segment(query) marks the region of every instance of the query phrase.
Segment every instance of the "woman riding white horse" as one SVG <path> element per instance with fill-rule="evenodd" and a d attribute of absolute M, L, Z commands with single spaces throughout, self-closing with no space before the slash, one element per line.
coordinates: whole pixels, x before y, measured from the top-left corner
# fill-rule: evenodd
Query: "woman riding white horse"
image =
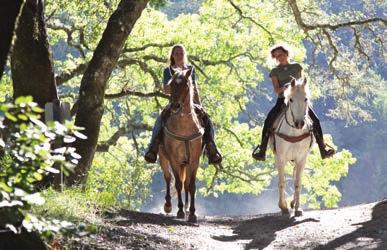
<path fill-rule="evenodd" d="M 269 143 L 275 153 L 275 166 L 278 171 L 279 183 L 278 181 L 279 195 L 279 206 L 283 214 L 289 214 L 286 201 L 285 192 L 285 174 L 284 170 L 286 163 L 290 161 L 294 163 L 293 177 L 294 183 L 294 196 L 290 206 L 295 209 L 295 216 L 299 216 L 303 214 L 299 207 L 300 203 L 301 181 L 302 174 L 305 166 L 308 154 L 314 141 L 313 132 L 313 127 L 312 122 L 308 115 L 309 109 L 309 90 L 305 80 L 300 78 L 299 80 L 293 79 L 287 88 L 284 93 L 284 102 L 286 106 L 286 111 L 279 116 L 274 125 L 273 136 L 269 139 Z"/>
<path fill-rule="evenodd" d="M 298 79 L 302 77 L 302 68 L 300 64 L 296 63 L 289 63 L 289 50 L 283 45 L 276 45 L 271 50 L 271 55 L 278 63 L 277 67 L 273 68 L 270 73 L 274 90 L 278 95 L 277 101 L 275 105 L 268 114 L 263 126 L 261 142 L 254 150 L 252 155 L 254 159 L 264 161 L 269 138 L 270 136 L 270 131 L 273 126 L 274 122 L 280 113 L 284 104 L 284 92 L 288 86 L 286 83 L 288 83 L 294 78 Z M 335 152 L 333 148 L 326 148 L 327 146 L 324 142 L 322 129 L 321 128 L 320 121 L 311 107 L 309 107 L 308 113 L 313 122 L 313 133 L 319 148 L 322 159 L 324 159 L 333 156 Z"/>

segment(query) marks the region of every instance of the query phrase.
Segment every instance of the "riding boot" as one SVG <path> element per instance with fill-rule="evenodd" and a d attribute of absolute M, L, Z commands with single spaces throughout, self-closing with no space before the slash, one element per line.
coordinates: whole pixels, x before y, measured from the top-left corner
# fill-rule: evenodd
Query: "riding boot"
<path fill-rule="evenodd" d="M 203 147 L 205 147 L 205 152 L 208 158 L 209 165 L 210 164 L 220 164 L 222 160 L 222 156 L 218 150 L 215 143 L 214 138 L 214 131 L 212 122 L 209 117 L 208 114 L 204 113 L 203 118 L 204 128 L 205 126 L 205 131 L 203 137 Z"/>
<path fill-rule="evenodd" d="M 160 143 L 161 142 L 163 133 L 162 132 L 162 116 L 159 116 L 156 121 L 155 125 L 152 131 L 152 134 L 151 141 L 146 152 L 144 157 L 147 162 L 151 163 L 155 163 L 157 159 L 158 150 Z"/>
<path fill-rule="evenodd" d="M 318 132 L 322 130 L 317 128 L 314 128 L 313 131 L 313 133 L 316 139 L 316 141 L 318 145 L 321 157 L 323 159 L 331 157 L 335 154 L 335 150 L 331 147 L 324 143 L 323 135 Z M 327 146 L 331 148 L 327 149 L 326 148 Z"/>
<path fill-rule="evenodd" d="M 252 155 L 253 158 L 260 161 L 265 161 L 265 155 L 270 135 L 270 131 L 272 130 L 274 122 L 280 113 L 284 106 L 284 98 L 278 98 L 275 105 L 270 111 L 267 116 L 265 120 L 262 132 L 261 144 L 256 147 L 253 152 Z M 256 151 L 259 149 L 258 153 Z"/>
<path fill-rule="evenodd" d="M 252 154 L 252 157 L 256 160 L 261 161 L 265 161 L 265 156 L 268 142 L 269 138 L 269 135 L 266 131 L 266 133 L 262 135 L 262 137 L 261 144 L 257 146 L 254 150 Z M 258 148 L 259 150 L 260 151 L 256 152 Z"/>

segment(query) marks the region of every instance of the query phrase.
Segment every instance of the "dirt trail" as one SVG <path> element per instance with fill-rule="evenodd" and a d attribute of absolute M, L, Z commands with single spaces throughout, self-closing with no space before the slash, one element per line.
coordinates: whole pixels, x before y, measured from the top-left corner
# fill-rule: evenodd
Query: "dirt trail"
<path fill-rule="evenodd" d="M 162 215 L 127 211 L 122 211 L 118 214 L 111 214 L 106 220 L 106 227 L 97 235 L 79 239 L 74 239 L 73 248 L 92 249 L 220 249 L 351 249 L 387 249 L 387 199 L 381 202 L 329 210 L 305 211 L 303 216 L 297 218 L 282 216 L 278 214 L 267 214 L 254 216 L 232 217 L 199 217 L 198 225 Z"/>

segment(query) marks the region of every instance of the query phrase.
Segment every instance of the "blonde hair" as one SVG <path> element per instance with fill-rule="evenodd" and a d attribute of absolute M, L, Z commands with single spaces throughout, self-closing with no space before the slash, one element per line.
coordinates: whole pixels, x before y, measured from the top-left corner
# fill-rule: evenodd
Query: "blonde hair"
<path fill-rule="evenodd" d="M 174 45 L 173 45 L 170 51 L 169 58 L 169 66 L 171 66 L 175 64 L 175 61 L 173 57 L 173 52 L 174 54 L 175 49 L 180 48 L 183 50 L 184 56 L 184 60 L 183 58 L 184 64 L 188 64 L 187 53 L 185 48 L 184 45 L 180 44 L 176 44 Z"/>

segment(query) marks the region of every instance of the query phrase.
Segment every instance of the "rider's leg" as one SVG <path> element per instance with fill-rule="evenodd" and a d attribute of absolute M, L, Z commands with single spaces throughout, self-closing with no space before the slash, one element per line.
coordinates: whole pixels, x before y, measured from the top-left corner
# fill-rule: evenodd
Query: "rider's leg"
<path fill-rule="evenodd" d="M 261 144 L 256 147 L 253 152 L 252 157 L 257 160 L 264 161 L 265 159 L 265 155 L 269 138 L 270 135 L 269 132 L 273 125 L 277 117 L 280 113 L 283 105 L 284 105 L 284 98 L 278 98 L 276 103 L 275 105 L 268 114 L 266 119 L 265 120 L 262 132 Z M 259 152 L 256 152 L 258 148 L 259 148 Z"/>
<path fill-rule="evenodd" d="M 205 129 L 205 131 L 203 137 L 203 147 L 205 147 L 205 151 L 207 155 L 209 162 L 209 164 L 217 164 L 221 163 L 222 159 L 222 156 L 218 150 L 215 143 L 214 138 L 214 130 L 212 122 L 207 113 L 203 112 L 202 118 Z"/>
<path fill-rule="evenodd" d="M 159 145 L 162 139 L 162 115 L 160 115 L 157 119 L 152 131 L 152 134 L 151 141 L 146 152 L 144 157 L 147 162 L 152 163 L 156 162 L 157 158 L 158 151 Z"/>
<path fill-rule="evenodd" d="M 320 151 L 321 157 L 323 159 L 333 156 L 335 154 L 335 150 L 332 148 L 326 149 L 326 146 L 328 146 L 324 143 L 323 134 L 321 127 L 320 122 L 318 118 L 315 113 L 311 107 L 309 107 L 309 113 L 308 113 L 313 122 L 313 133 L 315 137 Z"/>

